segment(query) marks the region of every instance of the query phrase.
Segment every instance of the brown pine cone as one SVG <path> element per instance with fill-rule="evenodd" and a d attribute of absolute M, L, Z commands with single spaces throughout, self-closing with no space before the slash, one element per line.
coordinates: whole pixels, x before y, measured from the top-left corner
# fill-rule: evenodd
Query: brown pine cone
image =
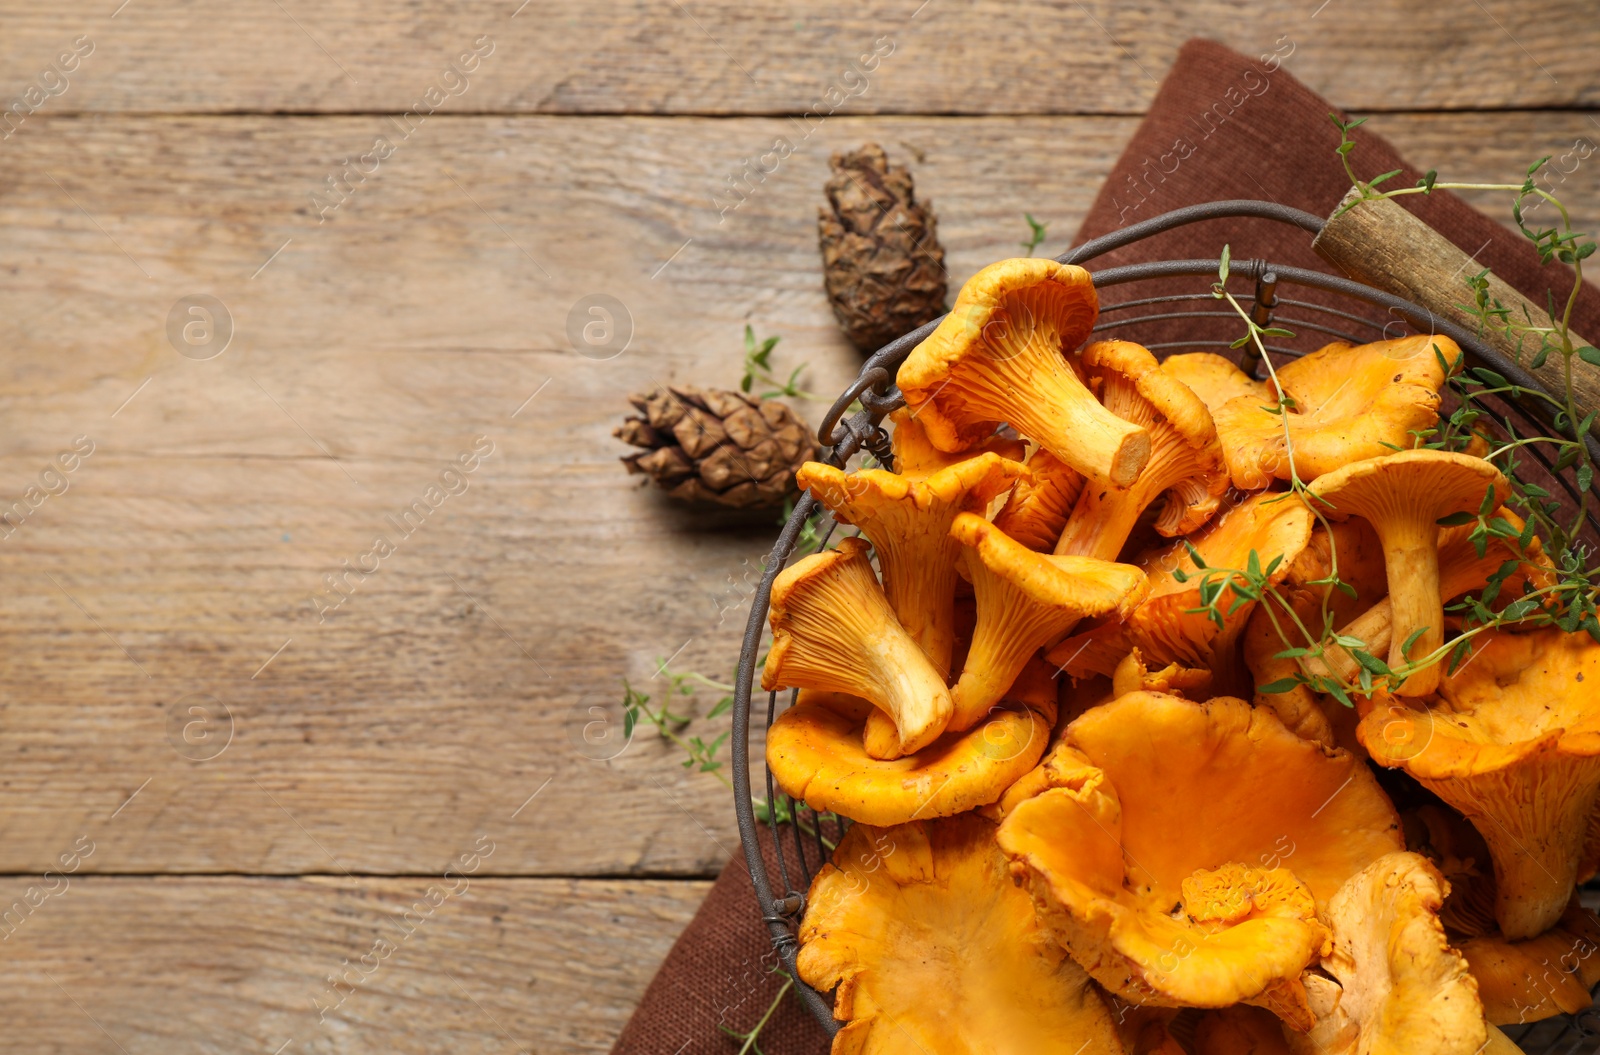
<path fill-rule="evenodd" d="M 811 432 L 786 404 L 734 391 L 673 385 L 647 395 L 635 394 L 628 398 L 643 416 L 626 418 L 613 435 L 625 442 L 646 450 L 621 458 L 630 473 L 647 474 L 673 498 L 740 508 L 778 506 L 795 493 L 794 474 L 804 462 L 817 458 L 818 448 Z"/>
<path fill-rule="evenodd" d="M 827 292 L 837 319 L 849 339 L 864 354 L 943 314 L 947 283 L 943 249 L 936 236 L 936 220 L 929 203 L 916 201 L 912 177 L 907 168 L 890 166 L 882 147 L 870 142 L 857 151 L 831 157 L 832 172 L 825 186 L 830 207 L 819 209 L 819 232 Z"/>

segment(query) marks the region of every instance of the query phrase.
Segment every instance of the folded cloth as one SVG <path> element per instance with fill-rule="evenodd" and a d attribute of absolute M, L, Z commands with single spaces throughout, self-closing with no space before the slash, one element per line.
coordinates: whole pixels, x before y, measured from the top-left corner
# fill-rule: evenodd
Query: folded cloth
<path fill-rule="evenodd" d="M 1335 108 L 1287 74 L 1278 54 L 1254 61 L 1211 41 L 1192 41 L 1186 44 L 1080 228 L 1078 242 L 1186 205 L 1232 198 L 1265 199 L 1323 216 L 1331 213 L 1350 186 L 1334 152 L 1340 137 L 1327 116 Z M 767 1011 L 783 982 L 768 970 L 775 962 L 742 856 L 729 862 L 702 907 L 669 954 L 615 1047 L 612 1055 L 727 1055 L 740 1049 L 717 1026 L 746 1032 Z M 1403 204 L 1535 303 L 1544 303 L 1546 288 L 1565 298 L 1573 282 L 1569 270 L 1541 264 L 1527 240 L 1448 192 L 1402 197 Z M 1260 219 L 1227 219 L 1186 226 L 1136 243 L 1093 260 L 1094 269 L 1160 259 L 1216 258 L 1226 243 L 1236 258 L 1259 257 L 1281 264 L 1330 271 L 1310 247 L 1310 235 L 1300 229 Z M 786 997 L 760 1034 L 759 1045 L 769 1055 L 816 1055 L 828 1049 L 822 1031 L 795 1000 Z M 1353 163 L 1363 179 L 1398 168 L 1389 186 L 1413 185 L 1420 174 L 1380 137 L 1357 128 Z M 1239 336 L 1238 323 L 1198 335 L 1195 319 L 1142 324 L 1136 335 L 1146 343 Z M 1600 331 L 1600 292 L 1589 285 L 1581 292 L 1572 327 L 1593 339 Z M 1181 278 L 1140 284 L 1138 296 L 1201 292 L 1205 279 Z M 1330 304 L 1340 302 L 1314 291 L 1295 289 L 1294 298 Z"/>
<path fill-rule="evenodd" d="M 1079 229 L 1078 243 L 1185 205 L 1229 199 L 1262 199 L 1327 217 L 1351 186 L 1335 153 L 1340 137 L 1328 114 L 1349 117 L 1293 78 L 1275 54 L 1255 61 L 1208 40 L 1187 43 Z M 1553 290 L 1560 304 L 1572 289 L 1572 271 L 1559 264 L 1541 265 L 1528 239 L 1498 221 L 1510 219 L 1510 193 L 1499 216 L 1491 218 L 1452 193 L 1438 191 L 1395 199 L 1536 304 L 1546 304 L 1546 290 Z M 1225 244 L 1235 259 L 1253 258 L 1330 273 L 1334 270 L 1311 249 L 1311 236 L 1300 229 L 1265 219 L 1232 218 L 1189 225 L 1150 237 L 1092 260 L 1093 270 L 1154 260 L 1217 258 Z M 1352 166 L 1364 180 L 1398 168 L 1385 187 L 1413 186 L 1422 174 L 1383 139 L 1361 127 L 1353 132 Z M 1237 319 L 1213 323 L 1174 319 L 1145 324 L 1127 335 L 1146 344 L 1240 336 Z M 1600 290 L 1586 284 L 1574 309 L 1573 330 L 1600 341 Z M 1189 277 L 1140 283 L 1137 297 L 1204 292 L 1205 279 Z M 1289 297 L 1351 309 L 1350 300 L 1296 287 Z M 1529 226 L 1559 226 L 1555 209 L 1546 204 L 1529 218 Z M 1502 182 L 1517 182 L 1521 170 L 1496 177 Z M 1317 341 L 1300 341 L 1303 350 L 1316 347 Z"/>
<path fill-rule="evenodd" d="M 772 1006 L 785 980 L 774 969 L 780 967 L 760 912 L 742 853 L 728 862 L 698 912 L 669 953 L 611 1052 L 615 1055 L 734 1055 L 742 1046 L 719 1027 L 744 1035 L 756 1025 Z M 765 1055 L 824 1055 L 830 1046 L 821 1028 L 799 1001 L 786 994 L 761 1030 L 757 1043 Z M 769 875 L 778 875 L 769 831 L 761 826 L 762 847 Z M 788 867 L 794 868 L 795 855 L 787 826 L 779 830 L 786 841 Z"/>

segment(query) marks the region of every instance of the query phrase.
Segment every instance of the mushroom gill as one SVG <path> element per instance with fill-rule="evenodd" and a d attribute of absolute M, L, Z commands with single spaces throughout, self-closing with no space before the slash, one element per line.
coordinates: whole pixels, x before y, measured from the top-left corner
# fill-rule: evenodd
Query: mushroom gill
<path fill-rule="evenodd" d="M 870 566 L 865 540 L 845 538 L 837 548 L 805 557 L 779 574 L 772 587 L 770 620 L 773 638 L 761 681 L 764 690 L 792 687 L 844 693 L 866 699 L 892 716 L 899 736 L 898 751 L 908 754 L 930 743 L 945 730 L 954 707 L 943 676 L 898 621 Z"/>
<path fill-rule="evenodd" d="M 1068 356 L 1091 332 L 1099 304 L 1087 270 L 1038 258 L 1019 258 L 988 265 L 963 286 L 952 309 L 933 333 L 913 350 L 898 370 L 897 383 L 911 411 L 921 418 L 930 442 L 948 452 L 967 448 L 989 436 L 999 423 L 1008 423 L 1083 474 L 1123 487 L 1135 481 L 1151 452 L 1147 432 L 1109 412 L 1087 389 Z"/>

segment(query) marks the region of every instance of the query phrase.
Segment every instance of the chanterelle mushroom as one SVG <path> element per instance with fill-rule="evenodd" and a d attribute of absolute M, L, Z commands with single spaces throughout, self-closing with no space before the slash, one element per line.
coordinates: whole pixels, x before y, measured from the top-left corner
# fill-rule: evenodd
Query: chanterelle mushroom
<path fill-rule="evenodd" d="M 944 677 L 901 626 L 876 579 L 867 556 L 868 542 L 855 538 L 842 540 L 837 549 L 808 556 L 780 573 L 772 586 L 770 621 L 774 636 L 762 677 L 763 690 L 794 687 L 846 693 L 869 700 L 892 717 L 900 737 L 898 751 L 908 754 L 934 741 L 946 728 L 954 707 Z"/>
<path fill-rule="evenodd" d="M 1194 562 L 1190 546 L 1211 569 L 1247 569 L 1253 552 L 1263 572 L 1277 562 L 1269 581 L 1283 580 L 1311 536 L 1312 515 L 1299 500 L 1281 495 L 1267 494 L 1252 497 L 1227 510 L 1191 538 L 1140 554 L 1135 563 L 1149 574 L 1150 594 L 1121 622 L 1109 621 L 1064 640 L 1047 654 L 1047 659 L 1074 677 L 1111 673 L 1133 645 L 1139 648 L 1150 665 L 1174 664 L 1212 670 L 1217 692 L 1250 692 L 1236 667 L 1234 646 L 1252 612 L 1253 601 L 1236 607 L 1233 588 L 1225 589 L 1217 609 L 1223 619 L 1221 628 L 1204 612 L 1200 592 L 1204 573 Z"/>
<path fill-rule="evenodd" d="M 1196 703 L 1153 693 L 1135 691 L 1073 720 L 1046 769 L 1054 786 L 1008 807 L 997 839 L 1028 886 L 1044 923 L 1102 985 L 1131 1002 L 1173 1006 L 1220 1007 L 1243 1001 L 1267 1007 L 1302 1030 L 1312 1024 L 1298 977 L 1321 952 L 1326 934 L 1316 912 L 1349 876 L 1400 845 L 1398 817 L 1364 765 L 1349 755 L 1297 738 L 1270 714 L 1231 697 Z"/>
<path fill-rule="evenodd" d="M 1271 388 L 1266 383 L 1256 380 L 1243 372 L 1231 361 L 1219 355 L 1201 352 L 1170 355 L 1160 363 L 1162 372 L 1183 383 L 1213 412 L 1232 399 L 1247 396 L 1269 405 L 1275 401 Z"/>
<path fill-rule="evenodd" d="M 1424 710 L 1377 706 L 1363 718 L 1357 732 L 1377 764 L 1401 768 L 1471 820 L 1490 848 L 1496 880 L 1496 918 L 1506 939 L 1524 939 L 1544 931 L 1561 916 L 1576 881 L 1588 821 L 1600 788 L 1600 696 L 1592 687 L 1600 676 L 1600 647 L 1585 634 L 1570 635 L 1551 629 L 1522 634 L 1496 633 L 1473 641 L 1473 654 L 1439 684 L 1439 702 Z"/>
<path fill-rule="evenodd" d="M 1449 945 L 1438 915 L 1447 886 L 1433 865 L 1417 853 L 1396 852 L 1377 859 L 1345 883 L 1328 904 L 1328 917 L 1333 929 L 1332 951 L 1321 962 L 1342 988 L 1336 1012 L 1356 1024 L 1356 1045 L 1344 1049 L 1352 1055 L 1478 1055 L 1488 1039 L 1483 1007 L 1465 959 Z"/>
<path fill-rule="evenodd" d="M 950 727 L 959 730 L 974 726 L 1003 695 L 1029 660 L 1042 647 L 1051 643 L 1082 617 L 1126 611 L 1143 599 L 1148 581 L 1138 568 L 1085 557 L 1055 556 L 1031 552 L 980 517 L 964 513 L 955 519 L 950 533 L 967 549 L 964 555 L 977 599 L 977 623 L 969 652 L 952 695 L 955 702 Z"/>
<path fill-rule="evenodd" d="M 1357 460 L 1378 457 L 1397 447 L 1413 445 L 1412 431 L 1429 428 L 1435 424 L 1441 386 L 1447 376 L 1439 358 L 1454 368 L 1461 354 L 1456 343 L 1443 336 L 1420 335 L 1358 346 L 1336 342 L 1277 369 L 1278 383 L 1294 405 L 1283 415 L 1276 413 L 1276 400 L 1249 395 L 1233 399 L 1213 412 L 1233 483 L 1243 489 L 1259 489 L 1276 479 L 1290 479 L 1289 450 L 1284 428 L 1292 439 L 1295 471 L 1306 482 Z"/>
<path fill-rule="evenodd" d="M 1194 531 L 1215 513 L 1229 482 L 1215 428 L 1205 404 L 1181 382 L 1162 371 L 1155 357 L 1144 347 L 1127 341 L 1097 341 L 1086 346 L 1079 359 L 1091 384 L 1097 386 L 1103 404 L 1117 416 L 1140 426 L 1150 435 L 1150 456 L 1138 479 L 1124 488 L 1097 479 L 1084 488 L 1054 550 L 1058 553 L 1116 560 L 1144 509 L 1165 495 L 1165 503 L 1154 525 L 1158 533 L 1170 537 Z"/>
<path fill-rule="evenodd" d="M 1150 439 L 1144 430 L 1107 410 L 1086 388 L 1066 356 L 1090 333 L 1099 306 L 1089 273 L 1080 268 L 1034 257 L 998 262 L 983 269 L 963 286 L 951 312 L 900 366 L 896 380 L 909 408 L 921 418 L 931 443 L 944 450 L 961 450 L 991 434 L 998 423 L 1006 422 L 1084 474 L 1124 487 L 1136 480 L 1150 453 Z"/>
<path fill-rule="evenodd" d="M 1529 580 L 1537 586 L 1548 584 L 1550 574 L 1540 541 L 1534 537 L 1526 548 L 1519 548 L 1516 541 L 1493 535 L 1486 540 L 1482 556 L 1478 552 L 1474 538 L 1477 523 L 1440 528 L 1438 541 L 1439 593 L 1443 602 L 1484 588 L 1507 561 L 1516 562 L 1518 568 L 1504 579 L 1496 599 L 1507 603 L 1520 595 L 1520 584 Z M 1338 629 L 1340 634 L 1366 642 L 1366 651 L 1374 655 L 1388 654 L 1392 641 L 1392 608 L 1388 597 L 1384 597 Z M 1358 663 L 1350 653 L 1330 641 L 1323 657 L 1309 662 L 1312 674 L 1329 673 L 1342 680 L 1352 680 L 1358 672 Z M 1503 506 L 1493 514 L 1519 532 L 1525 528 L 1523 519 Z"/>
<path fill-rule="evenodd" d="M 884 591 L 900 622 L 941 673 L 948 676 L 954 642 L 954 598 L 958 577 L 955 565 L 962 546 L 948 534 L 957 513 L 975 509 L 981 511 L 989 500 L 1007 488 L 1025 470 L 1021 464 L 987 452 L 919 477 L 907 477 L 875 468 L 849 473 L 822 463 L 808 462 L 797 472 L 796 482 L 829 508 L 837 521 L 858 526 L 871 542 L 877 557 Z"/>
<path fill-rule="evenodd" d="M 1483 459 L 1438 450 L 1409 450 L 1353 463 L 1318 478 L 1309 487 L 1323 514 L 1336 521 L 1359 515 L 1373 526 L 1382 544 L 1387 572 L 1392 625 L 1387 663 L 1398 671 L 1410 658 L 1421 659 L 1435 652 L 1443 642 L 1444 620 L 1438 553 L 1438 520 L 1455 513 L 1477 511 L 1489 492 L 1502 497 L 1509 495 L 1508 483 L 1498 469 Z M 1410 675 L 1393 691 L 1408 696 L 1427 695 L 1438 685 L 1440 664 L 1434 663 Z"/>
<path fill-rule="evenodd" d="M 836 987 L 834 1015 L 846 1024 L 834 1040 L 833 1052 L 860 1055 L 1122 1055 L 1123 1050 L 1104 1000 L 1083 970 L 1040 930 L 1027 894 L 1013 886 L 993 837 L 993 823 L 971 815 L 885 828 L 853 826 L 810 888 L 797 963 L 801 979 L 823 992 Z"/>
<path fill-rule="evenodd" d="M 863 823 L 883 825 L 952 815 L 997 801 L 1004 791 L 1032 768 L 1045 750 L 1054 716 L 1050 708 L 1036 709 L 1022 700 L 1011 700 L 970 731 L 948 732 L 916 753 L 886 761 L 871 756 L 863 746 L 865 715 L 850 708 L 802 701 L 781 714 L 767 732 L 766 756 L 768 767 L 781 790 L 818 811 L 832 812 Z"/>
<path fill-rule="evenodd" d="M 942 450 L 931 443 L 921 420 L 903 406 L 889 415 L 887 419 L 893 426 L 890 436 L 891 450 L 894 460 L 893 471 L 910 479 L 926 477 L 980 454 L 993 453 L 1012 461 L 1022 461 L 1026 452 L 1026 444 L 1020 440 L 994 434 L 969 449 L 952 452 Z"/>
<path fill-rule="evenodd" d="M 1488 1021 L 1498 1025 L 1529 1023 L 1562 1014 L 1577 1014 L 1592 1006 L 1591 990 L 1600 980 L 1600 918 L 1573 901 L 1553 928 L 1520 942 L 1509 942 L 1496 932 L 1477 936 L 1460 942 L 1460 950 L 1475 977 Z"/>
<path fill-rule="evenodd" d="M 1028 475 L 1018 479 L 993 522 L 996 527 L 1027 548 L 1040 552 L 1052 552 L 1085 485 L 1085 477 L 1043 448 L 1038 448 L 1027 461 Z"/>

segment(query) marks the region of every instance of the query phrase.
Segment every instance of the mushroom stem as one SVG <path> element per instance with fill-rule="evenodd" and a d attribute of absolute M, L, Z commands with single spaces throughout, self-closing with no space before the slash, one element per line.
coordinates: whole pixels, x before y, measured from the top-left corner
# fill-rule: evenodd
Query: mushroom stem
<path fill-rule="evenodd" d="M 955 640 L 954 595 L 959 577 L 955 567 L 960 545 L 950 541 L 940 559 L 926 560 L 921 553 L 909 555 L 912 559 L 880 559 L 883 575 L 883 589 L 892 609 L 902 615 L 904 629 L 919 646 L 942 677 L 948 680 Z"/>
<path fill-rule="evenodd" d="M 1496 878 L 1496 915 L 1504 938 L 1514 941 L 1539 935 L 1554 925 L 1568 905 L 1576 881 L 1588 816 L 1593 810 L 1600 777 L 1590 758 L 1569 756 L 1556 750 L 1559 733 L 1549 736 L 1549 749 L 1532 773 L 1517 766 L 1476 777 L 1468 795 L 1463 795 L 1459 781 L 1421 778 L 1421 783 L 1462 810 L 1488 844 Z"/>
<path fill-rule="evenodd" d="M 962 381 L 971 405 L 997 420 L 1009 421 L 1022 435 L 1032 438 L 1078 472 L 1123 488 L 1132 483 L 1143 469 L 1151 452 L 1150 436 L 1143 428 L 1120 418 L 1104 407 L 1089 391 L 1058 348 L 1033 347 L 1044 335 L 1030 332 L 1023 348 L 1007 349 L 984 361 L 983 369 L 968 370 Z"/>
<path fill-rule="evenodd" d="M 1372 520 L 1382 545 L 1390 591 L 1389 595 L 1391 627 L 1387 664 L 1396 670 L 1409 661 L 1403 649 L 1412 633 L 1423 629 L 1409 649 L 1410 656 L 1420 658 L 1428 656 L 1442 645 L 1444 613 L 1440 592 L 1437 540 L 1438 530 L 1432 517 L 1407 516 L 1397 508 L 1394 516 Z M 1440 675 L 1439 664 L 1433 664 L 1410 675 L 1394 691 L 1397 695 L 1420 696 L 1429 694 L 1437 688 Z"/>
<path fill-rule="evenodd" d="M 901 754 L 913 753 L 935 740 L 947 726 L 953 704 L 944 678 L 900 624 L 878 584 L 866 555 L 868 547 L 864 539 L 843 539 L 838 549 L 809 556 L 782 572 L 773 586 L 771 617 L 773 641 L 762 676 L 763 690 L 793 687 L 844 693 L 866 699 L 893 717 Z"/>
<path fill-rule="evenodd" d="M 1132 533 L 1147 503 L 1136 489 L 1109 488 L 1092 484 L 1082 492 L 1055 548 L 1056 554 L 1085 556 L 1114 562 Z"/>

